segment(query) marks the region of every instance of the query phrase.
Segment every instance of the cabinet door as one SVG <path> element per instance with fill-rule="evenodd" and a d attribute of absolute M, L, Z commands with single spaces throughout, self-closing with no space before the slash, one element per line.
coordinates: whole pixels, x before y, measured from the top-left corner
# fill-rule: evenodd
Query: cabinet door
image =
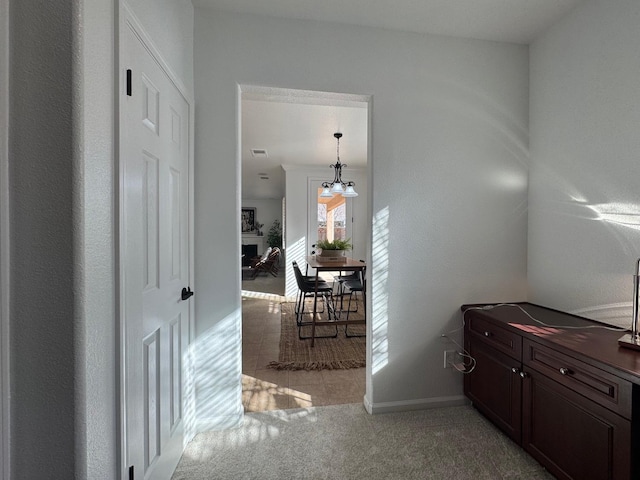
<path fill-rule="evenodd" d="M 631 429 L 629 421 L 539 373 L 525 368 L 526 379 L 523 383 L 523 447 L 559 479 L 594 480 L 628 480 L 631 476 L 630 467 Z"/>
<path fill-rule="evenodd" d="M 469 354 L 476 360 L 474 371 L 464 376 L 464 393 L 474 404 L 476 408 L 500 428 L 517 443 L 521 443 L 521 406 L 522 380 L 519 375 L 520 371 L 520 364 L 515 360 L 491 347 L 484 342 L 476 339 L 471 339 L 468 343 Z"/>

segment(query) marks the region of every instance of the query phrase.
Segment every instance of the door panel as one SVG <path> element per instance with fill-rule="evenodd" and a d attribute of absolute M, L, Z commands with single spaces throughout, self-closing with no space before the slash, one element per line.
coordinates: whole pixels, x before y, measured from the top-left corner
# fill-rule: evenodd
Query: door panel
<path fill-rule="evenodd" d="M 520 369 L 520 363 L 512 358 L 496 350 L 481 340 L 473 339 L 468 344 L 469 355 L 476 360 L 475 367 L 472 372 L 464 376 L 464 392 L 473 402 L 475 407 L 491 420 L 516 442 L 520 443 L 522 434 L 521 425 L 522 405 L 521 401 L 522 391 L 522 381 L 519 375 Z"/>
<path fill-rule="evenodd" d="M 532 456 L 545 464 L 554 475 L 560 479 L 601 480 L 624 480 L 630 478 L 631 438 L 631 426 L 629 421 L 595 403 L 539 373 L 534 370 L 527 369 L 527 377 L 524 382 L 523 431 L 523 446 Z"/>
<path fill-rule="evenodd" d="M 125 351 L 125 445 L 126 467 L 134 466 L 135 478 L 156 479 L 169 479 L 182 452 L 183 440 L 183 356 L 187 350 L 190 302 L 181 300 L 181 290 L 189 284 L 188 239 L 189 159 L 188 131 L 189 105 L 128 23 L 122 31 L 122 75 L 126 79 L 126 70 L 131 69 L 131 97 L 123 87 L 121 133 L 123 241 L 124 251 L 122 255 Z"/>
<path fill-rule="evenodd" d="M 145 420 L 144 431 L 144 466 L 145 472 L 152 463 L 160 456 L 160 446 L 161 442 L 160 433 L 161 429 L 160 398 L 160 348 L 159 343 L 160 331 L 157 330 L 143 340 L 144 350 L 144 357 L 143 361 L 144 365 L 144 416 Z"/>

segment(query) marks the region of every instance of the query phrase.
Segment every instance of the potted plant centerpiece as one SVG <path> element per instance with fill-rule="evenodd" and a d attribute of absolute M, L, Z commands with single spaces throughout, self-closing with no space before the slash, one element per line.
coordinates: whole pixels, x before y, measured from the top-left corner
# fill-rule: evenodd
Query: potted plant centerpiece
<path fill-rule="evenodd" d="M 326 240 L 321 240 L 316 243 L 316 248 L 320 249 L 320 253 L 315 257 L 320 261 L 343 261 L 344 257 L 344 252 L 351 249 L 352 247 L 350 239 L 343 240 L 337 239 L 332 241 Z"/>

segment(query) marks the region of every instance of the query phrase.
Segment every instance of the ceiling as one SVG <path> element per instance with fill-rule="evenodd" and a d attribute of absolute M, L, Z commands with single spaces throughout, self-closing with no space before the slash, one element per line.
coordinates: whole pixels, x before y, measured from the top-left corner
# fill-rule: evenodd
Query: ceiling
<path fill-rule="evenodd" d="M 426 33 L 525 44 L 529 44 L 543 31 L 583 0 L 304 0 L 192 0 L 195 6 L 215 8 L 221 10 L 279 17 L 343 23 L 353 25 L 369 26 L 420 33 Z"/>
<path fill-rule="evenodd" d="M 336 143 L 332 133 L 339 131 L 344 134 L 340 144 L 340 160 L 350 166 L 362 166 L 366 165 L 367 125 L 366 99 L 359 99 L 306 92 L 273 90 L 242 92 L 242 185 L 244 199 L 282 198 L 284 194 L 284 173 L 280 165 L 311 165 L 326 166 L 328 181 L 333 177 L 328 166 L 336 160 Z M 311 0 L 192 0 L 195 6 L 235 12 L 289 18 L 334 22 L 399 30 L 523 44 L 528 44 L 583 0 Z M 266 150 L 266 155 L 252 155 L 252 149 Z M 348 178 L 346 166 L 343 177 Z"/>
<path fill-rule="evenodd" d="M 367 159 L 367 128 L 368 112 L 366 99 L 360 96 L 278 89 L 259 89 L 260 91 L 242 94 L 242 197 L 249 199 L 282 198 L 284 194 L 284 172 L 281 166 L 312 166 L 325 167 L 327 181 L 333 180 L 334 170 L 328 167 L 337 160 L 337 143 L 333 133 L 339 132 L 344 135 L 340 140 L 340 160 L 344 164 L 343 179 L 347 180 L 349 168 L 366 167 Z M 255 150 L 265 150 L 266 154 L 259 153 Z"/>

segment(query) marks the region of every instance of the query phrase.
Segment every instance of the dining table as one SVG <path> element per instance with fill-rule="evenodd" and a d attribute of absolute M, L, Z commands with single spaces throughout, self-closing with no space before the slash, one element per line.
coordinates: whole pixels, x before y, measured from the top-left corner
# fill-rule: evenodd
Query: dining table
<path fill-rule="evenodd" d="M 307 267 L 315 269 L 315 287 L 313 307 L 313 313 L 311 325 L 311 345 L 313 348 L 315 341 L 315 331 L 317 326 L 330 325 L 348 325 L 365 324 L 367 319 L 340 319 L 341 311 L 334 308 L 330 309 L 334 311 L 334 319 L 320 320 L 317 311 L 318 286 L 320 278 L 320 274 L 324 272 L 364 272 L 366 265 L 364 262 L 347 257 L 340 257 L 336 259 L 324 260 L 326 259 L 318 259 L 317 255 L 306 256 Z M 366 302 L 366 292 L 363 292 L 364 301 Z"/>

